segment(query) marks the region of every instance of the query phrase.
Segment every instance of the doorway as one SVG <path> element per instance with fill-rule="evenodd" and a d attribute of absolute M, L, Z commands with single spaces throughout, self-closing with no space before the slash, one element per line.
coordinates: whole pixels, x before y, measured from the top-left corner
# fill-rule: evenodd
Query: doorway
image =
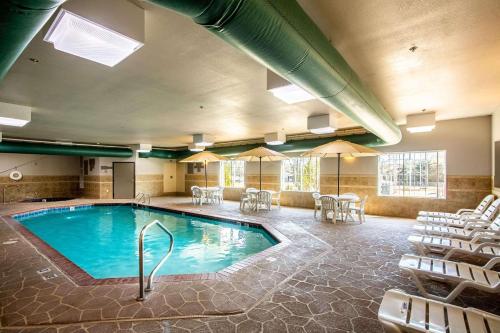
<path fill-rule="evenodd" d="M 113 162 L 113 199 L 131 199 L 135 198 L 135 162 Z"/>

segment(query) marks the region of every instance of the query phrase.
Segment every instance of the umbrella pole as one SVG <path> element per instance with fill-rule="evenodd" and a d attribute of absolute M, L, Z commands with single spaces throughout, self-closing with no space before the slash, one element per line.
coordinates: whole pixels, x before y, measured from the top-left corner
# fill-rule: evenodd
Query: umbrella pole
<path fill-rule="evenodd" d="M 204 163 L 205 165 L 204 169 L 205 173 L 205 182 L 206 188 L 208 188 L 208 184 L 207 171 L 207 162 L 205 159 Z"/>
<path fill-rule="evenodd" d="M 337 171 L 337 194 L 339 197 L 340 193 L 340 164 L 341 154 L 339 153 L 337 153 L 338 160 Z"/>
<path fill-rule="evenodd" d="M 262 191 L 262 176 L 261 167 L 262 157 L 259 157 L 259 190 Z"/>

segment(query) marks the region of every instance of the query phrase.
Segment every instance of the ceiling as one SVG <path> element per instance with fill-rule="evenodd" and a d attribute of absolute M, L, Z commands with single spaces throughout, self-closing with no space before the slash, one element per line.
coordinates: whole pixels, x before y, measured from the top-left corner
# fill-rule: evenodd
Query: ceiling
<path fill-rule="evenodd" d="M 162 146 L 178 146 L 191 142 L 191 134 L 200 132 L 214 135 L 217 141 L 224 141 L 263 137 L 265 133 L 283 129 L 288 134 L 305 132 L 307 115 L 329 112 L 338 118 L 341 129 L 357 125 L 318 101 L 287 105 L 266 92 L 266 68 L 182 16 L 144 2 L 138 2 L 146 11 L 146 45 L 117 66 L 111 68 L 60 52 L 42 40 L 51 20 L 34 39 L 0 85 L 0 101 L 33 106 L 32 122 L 22 128 L 0 127 L 4 136 L 114 144 L 151 143 Z M 438 120 L 489 114 L 499 108 L 500 70 L 500 0 L 364 1 L 299 0 L 301 4 L 380 100 L 396 121 L 404 122 L 404 115 L 424 109 L 437 111 Z M 72 5 L 86 0 L 70 0 Z M 412 53 L 408 49 L 415 45 L 418 49 Z M 35 58 L 40 61 L 34 64 L 28 58 Z"/>

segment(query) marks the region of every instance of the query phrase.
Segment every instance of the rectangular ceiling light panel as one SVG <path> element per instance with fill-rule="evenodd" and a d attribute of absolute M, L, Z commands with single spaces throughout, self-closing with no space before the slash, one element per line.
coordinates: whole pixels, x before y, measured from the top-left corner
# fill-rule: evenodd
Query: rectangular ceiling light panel
<path fill-rule="evenodd" d="M 265 140 L 266 144 L 271 145 L 280 145 L 285 143 L 286 141 L 286 135 L 283 131 L 279 131 L 277 132 L 276 132 L 265 134 Z"/>
<path fill-rule="evenodd" d="M 142 43 L 73 13 L 63 9 L 61 9 L 45 37 L 44 40 L 53 44 L 55 49 L 102 64 L 107 66 L 112 67 L 119 63 L 138 49 L 142 47 Z"/>
<path fill-rule="evenodd" d="M 429 112 L 417 114 L 407 115 L 407 126 L 406 128 L 408 132 L 413 133 L 417 133 L 428 132 L 432 131 L 435 127 L 435 112 Z"/>
<path fill-rule="evenodd" d="M 338 128 L 333 124 L 331 124 L 330 119 L 330 114 L 322 114 L 324 115 L 311 116 L 307 118 L 307 127 L 310 132 L 314 134 L 326 134 L 336 132 L 334 131 Z"/>
<path fill-rule="evenodd" d="M 315 99 L 315 97 L 303 89 L 296 85 L 291 83 L 285 79 L 268 69 L 267 72 L 267 90 L 273 94 L 274 96 L 287 103 L 292 104 L 306 101 L 310 100 Z"/>
<path fill-rule="evenodd" d="M 31 107 L 5 103 L 0 103 L 0 125 L 22 127 L 31 121 Z"/>

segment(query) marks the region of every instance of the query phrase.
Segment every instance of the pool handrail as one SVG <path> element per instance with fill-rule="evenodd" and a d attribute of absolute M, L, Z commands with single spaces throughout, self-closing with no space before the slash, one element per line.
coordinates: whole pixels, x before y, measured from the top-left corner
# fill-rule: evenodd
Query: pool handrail
<path fill-rule="evenodd" d="M 146 201 L 149 206 L 151 202 L 151 195 L 141 192 L 139 192 L 136 196 L 135 198 L 136 204 L 140 204 L 141 203 L 145 205 L 146 203 Z"/>
<path fill-rule="evenodd" d="M 154 220 L 148 224 L 143 227 L 140 233 L 139 240 L 139 296 L 137 297 L 137 301 L 143 301 L 145 298 L 145 292 L 150 292 L 152 289 L 153 280 L 154 276 L 160 267 L 161 267 L 171 254 L 174 244 L 174 238 L 171 232 L 158 220 Z M 170 239 L 170 243 L 169 248 L 167 253 L 153 269 L 149 275 L 147 285 L 144 289 L 144 237 L 148 229 L 154 225 L 158 225 L 162 230 L 166 232 Z"/>

